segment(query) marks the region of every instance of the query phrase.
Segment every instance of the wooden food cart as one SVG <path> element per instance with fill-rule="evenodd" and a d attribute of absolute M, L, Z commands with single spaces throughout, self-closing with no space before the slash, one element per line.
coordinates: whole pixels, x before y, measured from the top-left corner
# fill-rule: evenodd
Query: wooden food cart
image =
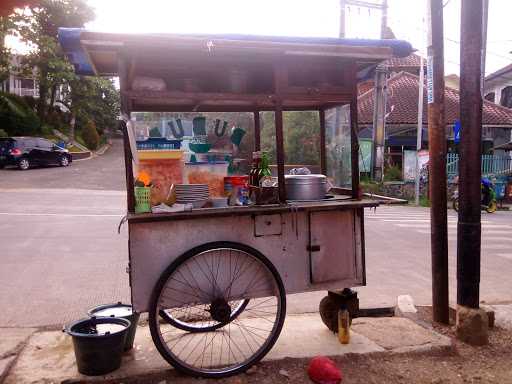
<path fill-rule="evenodd" d="M 362 199 L 359 185 L 359 150 L 357 136 L 357 80 L 371 73 L 378 63 L 392 57 L 409 55 L 413 49 L 407 42 L 392 40 L 357 40 L 326 38 L 297 38 L 226 35 L 219 36 L 110 34 L 63 28 L 60 32 L 60 42 L 80 75 L 119 76 L 122 116 L 126 124 L 124 135 L 129 236 L 129 269 L 133 308 L 139 312 L 148 312 L 152 337 L 161 355 L 176 368 L 193 375 L 216 377 L 231 375 L 245 370 L 258 361 L 272 348 L 282 328 L 286 310 L 286 294 L 323 290 L 333 291 L 365 284 L 363 208 L 378 205 L 375 201 Z M 254 116 L 254 134 L 255 150 L 260 150 L 260 111 L 274 111 L 279 202 L 273 204 L 194 209 L 186 212 L 135 214 L 134 182 L 138 161 L 130 112 L 147 112 L 252 112 Z M 337 186 L 331 189 L 331 198 L 318 201 L 286 201 L 283 111 L 318 111 L 320 124 L 320 169 Z M 135 79 L 142 77 L 157 79 L 157 89 L 134 87 Z"/>

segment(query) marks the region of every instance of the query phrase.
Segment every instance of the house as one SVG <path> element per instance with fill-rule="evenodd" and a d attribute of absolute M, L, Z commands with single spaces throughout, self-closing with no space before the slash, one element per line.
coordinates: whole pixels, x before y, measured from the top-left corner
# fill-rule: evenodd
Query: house
<path fill-rule="evenodd" d="M 388 80 L 387 87 L 386 149 L 389 163 L 402 166 L 404 149 L 416 150 L 419 82 L 419 77 L 406 71 L 393 74 Z M 512 110 L 488 101 L 484 99 L 483 108 L 483 153 L 505 154 L 505 151 L 495 148 L 511 142 L 512 126 Z M 449 152 L 457 152 L 457 145 L 454 141 L 454 122 L 459 119 L 459 91 L 445 86 L 445 116 L 447 136 L 447 147 Z M 365 92 L 360 94 L 358 98 L 358 108 L 359 138 L 364 139 L 371 139 L 373 126 L 374 88 L 370 88 Z M 427 116 L 427 90 L 424 86 L 423 103 L 423 117 L 422 140 L 424 149 L 428 147 Z"/>
<path fill-rule="evenodd" d="M 485 99 L 505 107 L 512 108 L 512 64 L 511 64 L 487 76 L 486 76 L 484 84 L 484 94 Z"/>
<path fill-rule="evenodd" d="M 37 98 L 39 97 L 39 91 L 37 83 L 35 79 L 35 74 L 29 77 L 27 76 L 22 76 L 14 70 L 12 70 L 9 75 L 8 80 L 7 78 L 4 82 L 0 82 L 0 91 L 6 92 L 20 96 L 29 96 Z M 16 68 L 21 66 L 22 56 L 18 55 L 12 55 L 10 64 L 12 68 Z"/>

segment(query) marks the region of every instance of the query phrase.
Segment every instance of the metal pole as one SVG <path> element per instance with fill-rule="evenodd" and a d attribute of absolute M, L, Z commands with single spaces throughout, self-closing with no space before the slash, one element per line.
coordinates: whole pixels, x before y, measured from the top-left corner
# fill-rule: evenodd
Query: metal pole
<path fill-rule="evenodd" d="M 428 27 L 428 58 L 427 63 L 428 67 L 427 78 L 428 102 L 429 170 L 429 186 L 431 202 L 431 238 L 432 272 L 433 321 L 448 324 L 449 318 L 448 271 L 447 206 L 446 153 L 446 131 L 444 111 L 444 78 L 443 9 L 442 0 L 428 0 L 429 9 L 427 13 L 429 18 Z"/>
<path fill-rule="evenodd" d="M 381 39 L 385 39 L 387 34 L 387 17 L 388 5 L 388 1 L 386 0 L 382 0 L 382 8 L 381 27 Z"/>
<path fill-rule="evenodd" d="M 423 99 L 424 87 L 424 63 L 423 56 L 420 56 L 420 66 L 419 81 L 418 104 L 418 110 L 417 133 L 417 144 L 416 161 L 415 184 L 415 204 L 419 206 L 420 186 L 420 174 L 419 153 L 422 147 L 422 138 L 423 116 L 423 105 L 424 97 Z"/>
<path fill-rule="evenodd" d="M 319 110 L 320 132 L 320 166 L 322 174 L 327 175 L 327 166 L 326 143 L 326 131 L 325 112 L 324 108 Z"/>
<path fill-rule="evenodd" d="M 484 96 L 484 91 L 486 60 L 487 33 L 488 20 L 488 16 L 489 0 L 483 0 L 482 19 L 482 46 L 481 69 L 481 92 L 483 98 Z"/>
<path fill-rule="evenodd" d="M 482 0 L 463 0 L 461 6 L 462 17 L 461 21 L 460 70 L 460 108 L 461 134 L 459 172 L 459 209 L 457 243 L 457 304 L 467 307 L 479 308 L 480 263 L 481 243 L 481 163 L 482 101 L 481 88 L 482 20 Z"/>
<path fill-rule="evenodd" d="M 386 96 L 387 70 L 381 66 L 377 66 L 375 73 L 375 91 L 374 100 L 373 123 L 373 133 L 372 137 L 373 143 L 371 161 L 371 178 L 379 183 L 383 180 L 384 172 L 385 131 Z"/>
<path fill-rule="evenodd" d="M 339 36 L 340 38 L 344 38 L 345 36 L 345 16 L 346 4 L 346 0 L 340 0 L 340 19 Z"/>
<path fill-rule="evenodd" d="M 279 194 L 279 199 L 281 203 L 286 203 L 286 195 L 285 176 L 284 178 L 285 170 L 284 141 L 283 132 L 282 101 L 278 100 L 275 107 L 275 118 L 276 140 L 277 169 L 278 180 Z"/>
<path fill-rule="evenodd" d="M 259 111 L 254 111 L 253 115 L 254 119 L 254 150 L 256 151 L 260 151 L 261 149 L 261 136 L 260 119 L 260 115 Z"/>

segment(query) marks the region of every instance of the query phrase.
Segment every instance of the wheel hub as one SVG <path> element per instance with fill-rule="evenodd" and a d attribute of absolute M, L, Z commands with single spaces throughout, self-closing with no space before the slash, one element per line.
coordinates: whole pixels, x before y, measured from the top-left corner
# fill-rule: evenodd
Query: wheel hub
<path fill-rule="evenodd" d="M 211 303 L 210 310 L 211 317 L 216 321 L 221 323 L 225 323 L 229 322 L 231 315 L 231 307 L 224 298 L 220 298 L 215 300 Z"/>

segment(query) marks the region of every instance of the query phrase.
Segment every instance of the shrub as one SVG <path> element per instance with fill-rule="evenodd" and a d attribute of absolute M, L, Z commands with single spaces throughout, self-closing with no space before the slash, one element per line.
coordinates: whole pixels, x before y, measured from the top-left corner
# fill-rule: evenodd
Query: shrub
<path fill-rule="evenodd" d="M 391 166 L 387 168 L 386 169 L 384 175 L 384 181 L 401 181 L 402 179 L 402 170 L 397 166 Z"/>
<path fill-rule="evenodd" d="M 37 134 L 40 128 L 40 123 L 39 119 L 33 110 L 26 103 L 23 98 L 10 94 L 0 92 L 0 125 L 5 132 L 10 136 L 14 136 L 33 135 Z"/>
<path fill-rule="evenodd" d="M 82 137 L 87 147 L 92 150 L 96 150 L 98 148 L 100 141 L 100 137 L 97 131 L 94 121 L 90 120 L 88 121 L 87 121 L 83 127 L 82 132 Z"/>
<path fill-rule="evenodd" d="M 8 135 L 6 131 L 2 129 L 0 129 L 0 138 L 4 138 L 9 136 Z"/>

